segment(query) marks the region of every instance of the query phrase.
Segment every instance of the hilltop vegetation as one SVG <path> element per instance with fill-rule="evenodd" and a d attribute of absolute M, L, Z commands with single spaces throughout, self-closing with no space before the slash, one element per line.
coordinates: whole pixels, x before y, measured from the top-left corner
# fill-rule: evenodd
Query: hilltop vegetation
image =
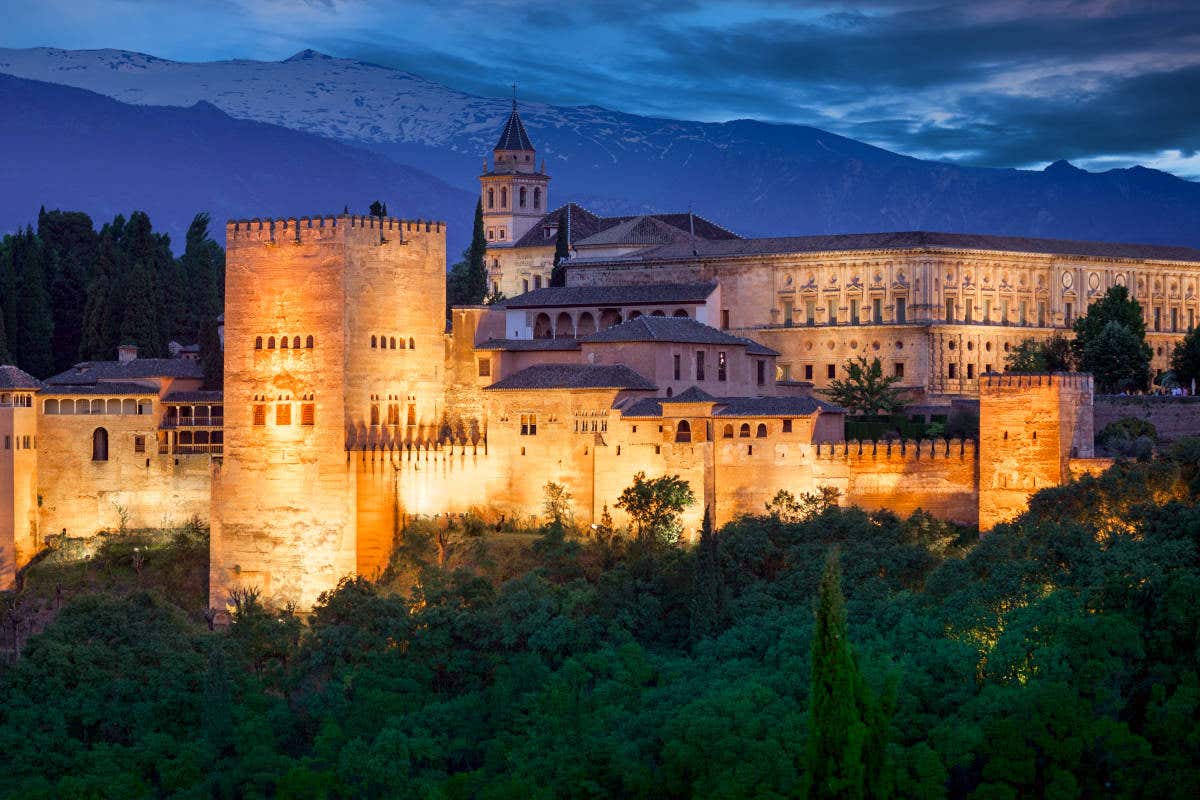
<path fill-rule="evenodd" d="M 135 569 L 120 536 L 110 539 L 109 578 L 99 582 L 101 554 L 92 557 L 92 582 L 66 590 L 56 616 L 0 673 L 0 745 L 9 767 L 0 773 L 0 795 L 16 797 L 385 797 L 450 798 L 859 796 L 986 798 L 1176 797 L 1200 783 L 1200 442 L 1189 439 L 1158 460 L 1119 464 L 1101 476 L 1039 493 L 1023 517 L 982 537 L 919 513 L 907 519 L 830 506 L 821 496 L 774 504 L 768 513 L 729 524 L 686 551 L 657 540 L 576 535 L 565 517 L 535 533 L 495 530 L 470 517 L 452 529 L 428 520 L 415 524 L 381 581 L 346 580 L 304 620 L 287 609 L 269 609 L 252 592 L 241 595 L 230 626 L 210 633 L 190 589 L 199 550 L 169 536 Z M 61 553 L 27 571 L 24 591 L 55 603 L 46 581 L 66 581 L 70 559 Z M 809 730 L 814 659 L 820 667 L 820 739 Z M 832 548 L 839 552 L 845 604 L 824 564 Z M 814 604 L 823 575 L 821 636 L 815 637 Z M 852 650 L 838 650 L 839 612 Z M 811 771 L 812 753 L 823 754 L 821 774 Z"/>

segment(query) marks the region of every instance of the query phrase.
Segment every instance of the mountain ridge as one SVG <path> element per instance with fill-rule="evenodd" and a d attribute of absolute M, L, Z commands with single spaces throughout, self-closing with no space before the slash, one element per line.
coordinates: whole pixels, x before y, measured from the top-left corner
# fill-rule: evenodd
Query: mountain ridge
<path fill-rule="evenodd" d="M 747 236 L 796 235 L 918 229 L 990 234 L 1189 245 L 1200 244 L 1200 184 L 1161 171 L 1135 167 L 1090 172 L 1057 160 L 1042 170 L 966 166 L 903 155 L 810 126 L 747 120 L 700 122 L 641 116 L 594 106 L 561 107 L 523 101 L 520 114 L 552 177 L 551 206 L 573 200 L 601 214 L 637 214 L 690 208 Z M 0 71 L 86 88 L 135 105 L 188 105 L 205 99 L 230 116 L 307 132 L 371 150 L 435 176 L 465 192 L 476 193 L 480 159 L 487 155 L 512 105 L 509 99 L 475 97 L 407 72 L 303 49 L 283 61 L 176 62 L 126 51 L 0 50 Z M 449 221 L 452 227 L 470 225 L 468 217 Z"/>

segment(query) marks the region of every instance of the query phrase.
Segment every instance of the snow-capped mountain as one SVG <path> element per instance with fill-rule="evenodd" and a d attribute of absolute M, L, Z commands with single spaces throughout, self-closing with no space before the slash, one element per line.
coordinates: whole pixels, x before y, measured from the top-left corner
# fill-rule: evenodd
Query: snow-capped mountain
<path fill-rule="evenodd" d="M 1088 173 L 1061 162 L 1043 171 L 973 168 L 910 158 L 810 127 L 752 122 L 705 123 L 650 118 L 598 108 L 522 103 L 520 114 L 552 177 L 551 204 L 574 199 L 602 213 L 678 210 L 688 207 L 742 234 L 757 235 L 919 229 L 1200 245 L 1200 184 L 1144 168 Z M 183 63 L 117 50 L 77 51 L 43 49 L 0 50 L 0 72 L 87 89 L 130 104 L 184 106 L 206 100 L 232 117 L 266 123 L 374 149 L 473 194 L 482 157 L 491 149 L 511 101 L 476 97 L 398 70 L 306 51 L 280 62 L 238 61 Z M 451 225 L 470 226 L 469 216 Z"/>

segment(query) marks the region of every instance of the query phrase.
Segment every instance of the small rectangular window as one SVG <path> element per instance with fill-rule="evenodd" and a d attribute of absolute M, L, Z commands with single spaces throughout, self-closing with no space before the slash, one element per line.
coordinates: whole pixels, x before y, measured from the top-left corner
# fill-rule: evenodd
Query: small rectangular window
<path fill-rule="evenodd" d="M 1001 324 L 1005 325 L 1009 324 L 1009 301 L 1006 299 L 1001 299 Z"/>
<path fill-rule="evenodd" d="M 777 381 L 791 381 L 791 364 L 777 364 Z"/>
<path fill-rule="evenodd" d="M 1028 301 L 1022 299 L 1019 304 L 1019 320 L 1021 325 L 1026 325 L 1028 320 L 1027 309 Z"/>
<path fill-rule="evenodd" d="M 855 325 L 860 324 L 860 318 L 859 299 L 850 299 L 850 324 Z"/>
<path fill-rule="evenodd" d="M 792 301 L 783 301 L 783 324 L 788 327 L 791 327 L 794 323 L 794 309 Z"/>
<path fill-rule="evenodd" d="M 697 351 L 695 355 L 695 379 L 702 382 L 705 378 L 705 355 L 704 351 Z"/>
<path fill-rule="evenodd" d="M 729 309 L 722 309 L 721 314 L 721 325 L 722 329 L 728 329 L 730 326 L 730 313 Z"/>
<path fill-rule="evenodd" d="M 134 436 L 134 449 L 135 453 L 145 453 L 146 447 L 146 443 L 145 436 L 141 435 Z"/>
<path fill-rule="evenodd" d="M 877 324 L 882 323 L 882 298 L 874 298 L 872 301 L 872 315 L 873 321 Z"/>
<path fill-rule="evenodd" d="M 792 429 L 793 419 L 784 419 L 782 422 L 782 432 L 787 433 L 791 433 Z"/>
<path fill-rule="evenodd" d="M 900 378 L 904 377 L 904 362 L 894 362 L 894 376 Z"/>
<path fill-rule="evenodd" d="M 1190 332 L 1195 326 L 1195 308 L 1188 308 L 1188 331 Z"/>
<path fill-rule="evenodd" d="M 291 414 L 292 408 L 290 403 L 279 403 L 276 407 L 276 425 L 291 425 Z"/>
<path fill-rule="evenodd" d="M 536 289 L 542 288 L 542 279 L 540 275 L 535 275 L 533 279 L 534 287 Z"/>
<path fill-rule="evenodd" d="M 991 311 L 991 298 L 985 298 L 983 302 L 983 319 L 984 323 L 990 323 Z"/>
<path fill-rule="evenodd" d="M 805 364 L 804 367 L 804 378 L 807 382 L 813 380 L 813 376 L 814 370 L 812 364 Z"/>
<path fill-rule="evenodd" d="M 372 403 L 370 406 L 370 426 L 378 426 L 380 423 L 380 407 L 378 403 Z"/>
<path fill-rule="evenodd" d="M 761 386 L 765 384 L 765 370 L 766 364 L 764 360 L 758 359 L 756 362 L 756 381 L 757 385 Z"/>
<path fill-rule="evenodd" d="M 315 424 L 315 404 L 311 403 L 306 403 L 301 405 L 301 425 L 307 426 L 311 426 Z"/>
<path fill-rule="evenodd" d="M 837 325 L 838 321 L 837 316 L 837 306 L 836 301 L 830 300 L 828 307 L 828 323 L 831 325 Z"/>
<path fill-rule="evenodd" d="M 478 361 L 478 377 L 490 377 L 491 373 L 491 362 L 490 358 L 480 358 Z"/>
<path fill-rule="evenodd" d="M 5 435 L 4 440 L 4 446 L 6 450 L 12 449 L 11 440 L 11 435 Z"/>
<path fill-rule="evenodd" d="M 968 299 L 964 308 L 964 322 L 967 324 L 973 324 L 973 314 L 974 304 L 973 300 Z"/>
<path fill-rule="evenodd" d="M 955 379 L 957 376 L 956 364 L 951 362 L 948 366 L 948 378 Z"/>
<path fill-rule="evenodd" d="M 529 436 L 537 435 L 537 420 L 535 414 L 527 414 L 521 415 L 520 422 L 520 435 Z"/>
<path fill-rule="evenodd" d="M 1038 327 L 1045 327 L 1046 321 L 1046 305 L 1044 301 L 1039 301 L 1037 305 Z"/>
<path fill-rule="evenodd" d="M 389 403 L 387 407 L 387 424 L 391 426 L 399 426 L 399 421 L 400 407 L 399 403 Z"/>
<path fill-rule="evenodd" d="M 896 310 L 895 322 L 902 323 L 906 321 L 906 298 L 902 297 L 897 297 L 895 303 L 895 312 Z"/>
<path fill-rule="evenodd" d="M 261 426 L 265 425 L 266 411 L 266 405 L 253 405 L 253 425 L 257 426 Z"/>
<path fill-rule="evenodd" d="M 974 371 L 974 364 L 966 364 L 967 375 L 966 376 L 968 380 L 974 379 L 975 376 Z"/>
<path fill-rule="evenodd" d="M 718 381 L 723 382 L 727 381 L 727 365 L 726 352 L 722 351 L 719 351 L 717 364 L 718 368 Z"/>
<path fill-rule="evenodd" d="M 836 378 L 836 365 L 830 363 L 827 367 L 827 379 L 832 380 Z"/>
<path fill-rule="evenodd" d="M 675 354 L 673 357 L 673 379 L 677 381 L 681 380 L 681 355 Z"/>
<path fill-rule="evenodd" d="M 1064 302 L 1064 322 L 1067 326 L 1071 326 L 1073 323 L 1073 304 L 1070 302 Z"/>
<path fill-rule="evenodd" d="M 945 302 L 945 322 L 955 322 L 955 300 L 952 298 L 947 298 Z"/>
<path fill-rule="evenodd" d="M 816 325 L 816 318 L 815 301 L 809 300 L 805 302 L 806 325 Z"/>

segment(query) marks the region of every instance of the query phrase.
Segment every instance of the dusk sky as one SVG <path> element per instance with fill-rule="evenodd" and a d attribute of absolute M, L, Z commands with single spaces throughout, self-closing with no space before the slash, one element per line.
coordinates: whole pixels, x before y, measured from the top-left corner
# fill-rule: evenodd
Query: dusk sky
<path fill-rule="evenodd" d="M 713 121 L 746 118 L 809 124 L 907 154 L 980 165 L 1039 167 L 1062 157 L 1091 170 L 1140 163 L 1192 178 L 1200 177 L 1200 6 L 1198 0 L 1005 0 L 1001 2 L 939 3 L 934 0 L 849 0 L 839 3 L 667 0 L 634 3 L 485 0 L 415 3 L 380 0 L 42 0 L 36 3 L 0 0 L 0 47 L 124 48 L 184 62 L 238 58 L 279 60 L 305 48 L 404 69 L 473 94 L 504 95 L 515 80 L 523 96 L 560 105 L 598 105 L 634 113 Z"/>

